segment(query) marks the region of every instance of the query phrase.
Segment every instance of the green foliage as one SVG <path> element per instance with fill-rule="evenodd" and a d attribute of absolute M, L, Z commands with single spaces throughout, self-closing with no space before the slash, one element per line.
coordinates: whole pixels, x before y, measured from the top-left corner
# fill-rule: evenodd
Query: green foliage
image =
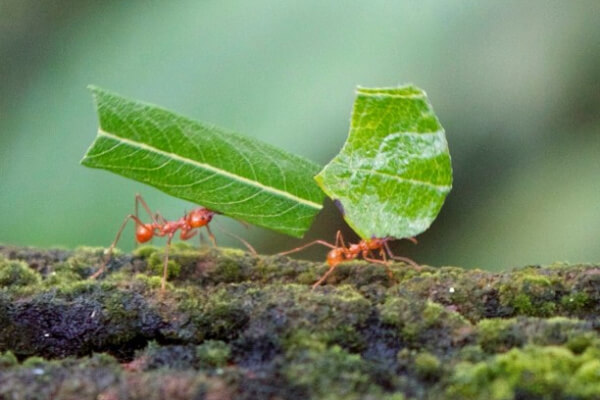
<path fill-rule="evenodd" d="M 106 169 L 135 180 L 151 185 L 171 195 L 197 203 L 228 216 L 293 236 L 301 237 L 309 227 L 314 217 L 322 207 L 323 194 L 312 178 L 318 172 L 319 166 L 305 159 L 261 142 L 183 117 L 156 106 L 127 99 L 95 87 L 91 87 L 96 102 L 100 126 L 97 137 L 82 160 L 82 164 L 90 167 Z"/>
<path fill-rule="evenodd" d="M 449 153 L 444 131 L 433 111 L 424 91 L 411 85 L 402 87 L 378 89 L 359 88 L 353 109 L 349 137 L 341 152 L 316 176 L 316 180 L 328 196 L 342 204 L 345 221 L 363 238 L 390 236 L 400 238 L 415 236 L 428 228 L 439 212 L 452 184 L 452 173 Z"/>

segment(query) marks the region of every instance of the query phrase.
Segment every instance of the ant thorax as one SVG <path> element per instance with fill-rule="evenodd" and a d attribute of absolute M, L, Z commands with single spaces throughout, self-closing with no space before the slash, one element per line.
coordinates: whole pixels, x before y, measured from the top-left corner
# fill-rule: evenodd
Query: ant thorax
<path fill-rule="evenodd" d="M 355 244 L 351 244 L 348 249 L 348 252 L 352 254 L 358 254 L 364 250 L 363 248 L 364 247 L 360 245 L 363 244 L 363 241 L 359 242 L 361 243 Z"/>

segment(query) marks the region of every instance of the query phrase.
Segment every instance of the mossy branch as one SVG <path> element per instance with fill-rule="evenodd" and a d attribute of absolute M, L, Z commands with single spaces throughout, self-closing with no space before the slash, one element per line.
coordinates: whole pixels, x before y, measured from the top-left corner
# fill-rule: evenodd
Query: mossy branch
<path fill-rule="evenodd" d="M 0 398 L 16 392 L 23 398 L 57 399 L 134 398 L 260 398 L 395 399 L 408 398 L 507 399 L 521 397 L 591 399 L 600 397 L 600 343 L 595 323 L 600 306 L 600 266 L 589 265 L 532 266 L 500 273 L 446 267 L 417 269 L 400 264 L 392 266 L 396 281 L 390 281 L 383 267 L 360 262 L 341 264 L 324 286 L 311 291 L 311 284 L 327 269 L 327 265 L 275 256 L 254 256 L 232 249 L 195 249 L 184 244 L 173 247 L 168 290 L 160 294 L 161 248 L 142 247 L 133 254 L 116 254 L 105 275 L 95 281 L 87 279 L 100 265 L 104 249 L 48 250 L 0 246 Z"/>

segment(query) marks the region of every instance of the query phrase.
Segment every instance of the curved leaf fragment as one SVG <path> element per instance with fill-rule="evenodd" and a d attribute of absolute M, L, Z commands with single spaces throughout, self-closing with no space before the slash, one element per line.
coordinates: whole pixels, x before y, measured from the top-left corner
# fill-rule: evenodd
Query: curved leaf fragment
<path fill-rule="evenodd" d="M 358 88 L 353 110 L 349 136 L 342 150 L 315 178 L 327 195 L 341 204 L 346 222 L 363 238 L 384 237 L 404 238 L 414 236 L 426 230 L 437 216 L 452 185 L 452 173 L 450 156 L 444 131 L 433 111 L 424 91 L 412 85 L 395 88 Z"/>
<path fill-rule="evenodd" d="M 128 99 L 96 87 L 90 87 L 96 102 L 100 125 L 97 136 L 80 163 L 89 167 L 106 169 L 124 176 L 155 187 L 173 196 L 188 200 L 228 216 L 296 237 L 302 236 L 322 207 L 323 193 L 312 179 L 320 167 L 315 163 L 262 142 L 187 118 L 153 105 Z"/>

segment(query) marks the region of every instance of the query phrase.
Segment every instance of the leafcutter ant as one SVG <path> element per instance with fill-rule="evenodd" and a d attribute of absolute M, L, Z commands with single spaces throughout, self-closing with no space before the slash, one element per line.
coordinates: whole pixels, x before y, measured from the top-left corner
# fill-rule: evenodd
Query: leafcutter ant
<path fill-rule="evenodd" d="M 395 239 L 391 237 L 364 239 L 354 244 L 346 245 L 343 238 L 341 231 L 337 230 L 335 245 L 322 240 L 316 240 L 299 247 L 280 253 L 278 255 L 285 255 L 297 252 L 314 245 L 319 244 L 327 247 L 331 249 L 328 253 L 326 259 L 330 269 L 311 287 L 314 289 L 324 282 L 327 278 L 340 263 L 358 258 L 359 256 L 366 261 L 384 265 L 388 275 L 393 280 L 393 275 L 388 263 L 388 258 L 395 260 L 402 261 L 418 268 L 420 267 L 416 262 L 406 257 L 395 256 L 392 252 L 389 246 L 389 242 Z M 406 238 L 416 244 L 417 240 L 414 238 Z M 375 258 L 374 252 L 379 252 L 379 258 Z"/>
<path fill-rule="evenodd" d="M 179 236 L 181 240 L 188 240 L 196 235 L 200 227 L 205 227 L 213 244 L 216 246 L 216 240 L 208 225 L 211 221 L 216 212 L 203 207 L 196 208 L 179 219 L 172 221 L 168 221 L 158 213 L 153 214 L 141 195 L 136 194 L 135 199 L 135 215 L 131 214 L 127 215 L 118 231 L 114 240 L 106 251 L 106 255 L 103 263 L 99 270 L 89 277 L 94 279 L 101 275 L 105 270 L 108 263 L 124 229 L 130 220 L 134 222 L 136 227 L 135 234 L 136 242 L 143 243 L 150 241 L 155 236 L 162 237 L 166 236 L 167 240 L 165 253 L 161 286 L 161 291 L 165 290 L 167 275 L 167 267 L 171 242 L 177 231 L 181 231 Z M 138 211 L 140 203 L 151 219 L 152 223 L 144 223 L 138 216 Z M 243 241 L 248 247 L 248 244 Z"/>

